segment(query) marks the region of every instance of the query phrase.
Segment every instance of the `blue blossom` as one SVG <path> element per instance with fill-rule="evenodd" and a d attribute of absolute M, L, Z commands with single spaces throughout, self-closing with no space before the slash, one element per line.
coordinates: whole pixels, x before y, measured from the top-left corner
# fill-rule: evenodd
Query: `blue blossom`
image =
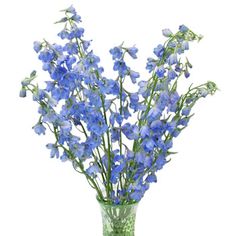
<path fill-rule="evenodd" d="M 34 44 L 34 49 L 36 53 L 40 52 L 42 48 L 42 46 L 41 42 L 37 41 L 35 41 Z"/>
<path fill-rule="evenodd" d="M 42 123 L 37 123 L 33 128 L 36 134 L 41 135 L 41 134 L 45 135 L 46 128 L 44 127 Z"/>
<path fill-rule="evenodd" d="M 78 47 L 76 43 L 70 42 L 71 43 L 67 43 L 64 47 L 64 49 L 63 47 L 64 51 L 66 51 L 69 55 L 78 54 Z"/>
<path fill-rule="evenodd" d="M 150 174 L 146 177 L 145 181 L 148 183 L 150 183 L 157 182 L 157 178 L 155 174 L 153 173 L 154 174 Z"/>
<path fill-rule="evenodd" d="M 146 69 L 150 72 L 149 73 L 153 71 L 155 69 L 156 65 L 156 63 L 154 59 L 153 58 L 149 58 L 147 59 L 148 61 L 146 65 Z"/>
<path fill-rule="evenodd" d="M 157 105 L 150 109 L 150 111 L 148 113 L 147 118 L 151 121 L 156 120 L 154 119 L 159 119 L 162 113 L 162 110 L 160 109 L 158 103 Z"/>
<path fill-rule="evenodd" d="M 175 92 L 171 94 L 170 97 L 170 102 L 169 107 L 168 107 L 171 112 L 175 112 L 176 111 L 178 107 L 177 107 L 179 99 L 180 99 L 179 94 L 176 92 Z"/>
<path fill-rule="evenodd" d="M 164 53 L 164 49 L 163 45 L 159 44 L 155 49 L 154 47 L 154 51 L 153 51 L 155 55 L 159 58 L 163 58 L 162 57 Z"/>
<path fill-rule="evenodd" d="M 81 16 L 77 15 L 79 14 L 73 13 L 74 14 L 71 18 L 73 21 L 78 23 L 81 22 Z"/>
<path fill-rule="evenodd" d="M 136 79 L 140 77 L 140 74 L 137 72 L 131 70 L 130 72 L 130 76 L 132 83 L 136 83 Z"/>
<path fill-rule="evenodd" d="M 100 58 L 99 57 L 95 55 L 92 52 L 88 54 L 84 61 L 84 65 L 86 70 L 88 70 L 92 68 L 93 68 L 97 69 L 98 67 L 98 63 L 100 62 Z"/>
<path fill-rule="evenodd" d="M 20 91 L 19 96 L 23 98 L 26 97 L 27 93 L 26 94 L 26 90 L 23 86 L 22 89 Z"/>
<path fill-rule="evenodd" d="M 183 41 L 181 44 L 183 50 L 189 50 L 189 45 L 188 41 Z"/>
<path fill-rule="evenodd" d="M 52 72 L 51 74 L 51 78 L 54 80 L 61 80 L 62 78 L 67 72 L 66 68 L 65 68 L 61 66 L 57 66 Z"/>
<path fill-rule="evenodd" d="M 72 4 L 71 6 L 64 10 L 62 11 L 68 12 L 66 13 L 76 14 L 76 10 L 73 6 Z"/>
<path fill-rule="evenodd" d="M 162 132 L 164 128 L 163 124 L 161 120 L 156 120 L 152 122 L 150 126 L 151 130 L 154 132 Z"/>
<path fill-rule="evenodd" d="M 63 162 L 67 162 L 65 161 L 69 160 L 68 154 L 66 152 L 62 152 L 64 153 L 60 156 L 60 160 Z"/>
<path fill-rule="evenodd" d="M 125 166 L 125 163 L 122 163 L 118 165 L 114 165 L 116 166 L 112 169 L 111 174 L 111 180 L 110 178 L 111 183 L 115 184 L 115 182 L 116 184 L 118 179 L 120 175 L 120 173 L 124 170 Z"/>
<path fill-rule="evenodd" d="M 152 152 L 154 149 L 156 145 L 153 139 L 151 138 L 147 138 L 149 139 L 144 139 L 143 143 L 142 141 L 142 146 L 145 152 Z"/>
<path fill-rule="evenodd" d="M 140 191 L 135 191 L 130 194 L 131 199 L 136 201 L 137 202 L 138 202 L 142 199 L 143 195 L 144 194 Z"/>
<path fill-rule="evenodd" d="M 73 32 L 73 36 L 76 38 L 81 38 L 83 36 L 84 32 L 84 28 L 78 27 L 80 28 L 76 27 L 75 27 L 73 31 L 71 32 Z"/>
<path fill-rule="evenodd" d="M 155 164 L 158 171 L 159 170 L 163 168 L 163 167 L 167 162 L 165 156 L 163 154 L 159 154 Z"/>
<path fill-rule="evenodd" d="M 43 62 L 46 63 L 50 62 L 54 59 L 55 55 L 53 51 L 50 49 L 49 50 L 45 49 L 46 50 L 41 51 L 38 58 Z"/>
<path fill-rule="evenodd" d="M 140 135 L 142 139 L 143 137 L 143 139 L 150 136 L 150 132 L 151 132 L 148 126 L 147 125 L 143 125 L 145 126 L 142 126 L 140 130 Z"/>
<path fill-rule="evenodd" d="M 168 122 L 166 125 L 166 130 L 171 134 L 175 131 L 176 127 L 176 122 L 174 121 L 170 121 L 172 122 Z"/>
<path fill-rule="evenodd" d="M 91 41 L 85 40 L 84 41 L 83 39 L 82 44 L 84 51 L 88 51 L 87 50 L 89 47 L 91 43 Z"/>
<path fill-rule="evenodd" d="M 47 148 L 51 150 L 50 155 L 51 159 L 52 158 L 54 157 L 59 158 L 59 152 L 58 147 L 54 144 L 49 143 L 49 144 L 46 145 Z"/>
<path fill-rule="evenodd" d="M 167 62 L 169 65 L 173 65 L 178 63 L 178 61 L 177 54 L 172 54 L 167 58 Z"/>
<path fill-rule="evenodd" d="M 177 76 L 176 72 L 174 70 L 170 69 L 169 71 L 168 69 L 168 75 L 167 76 L 169 80 L 174 80 Z"/>
<path fill-rule="evenodd" d="M 158 101 L 158 107 L 162 112 L 168 104 L 170 98 L 168 92 L 164 91 L 162 93 L 161 91 Z"/>
<path fill-rule="evenodd" d="M 128 54 L 134 59 L 137 59 L 137 55 L 136 55 L 138 51 L 138 48 L 134 47 L 131 47 L 127 49 Z"/>
<path fill-rule="evenodd" d="M 189 119 L 187 118 L 183 118 L 179 120 L 178 125 L 187 126 L 189 121 Z"/>
<path fill-rule="evenodd" d="M 183 33 L 187 32 L 189 30 L 188 27 L 187 27 L 184 25 L 180 25 L 179 27 L 179 31 Z"/>
<path fill-rule="evenodd" d="M 88 168 L 86 169 L 86 173 L 93 178 L 94 178 L 98 175 L 97 174 L 101 172 L 101 171 L 98 165 L 97 164 L 93 164 Z"/>
<path fill-rule="evenodd" d="M 190 107 L 186 107 L 182 110 L 181 114 L 184 116 L 188 116 L 190 114 L 191 108 Z"/>
<path fill-rule="evenodd" d="M 144 152 L 138 152 L 136 153 L 135 154 L 135 159 L 137 162 L 138 163 L 144 163 L 145 161 L 146 156 Z"/>
<path fill-rule="evenodd" d="M 36 101 L 42 101 L 45 97 L 46 95 L 44 90 L 40 89 L 36 89 L 33 93 L 33 100 Z"/>
<path fill-rule="evenodd" d="M 148 96 L 150 92 L 149 93 L 148 86 L 148 82 L 146 81 L 141 81 L 138 83 L 139 87 L 139 92 L 138 90 L 139 94 L 141 94 L 144 98 Z"/>
<path fill-rule="evenodd" d="M 115 70 L 113 71 L 118 71 L 120 76 L 123 77 L 127 75 L 129 71 L 129 70 L 126 64 L 123 60 L 119 60 L 121 61 L 115 61 L 113 69 Z"/>
<path fill-rule="evenodd" d="M 136 125 L 132 125 L 129 123 L 127 123 L 122 126 L 122 131 L 128 139 L 133 140 L 134 140 L 138 139 L 139 135 L 139 130 L 137 126 Z"/>
<path fill-rule="evenodd" d="M 112 56 L 113 61 L 114 60 L 118 59 L 119 61 L 122 57 L 123 53 L 121 48 L 119 47 L 115 47 L 111 49 L 109 50 L 111 51 L 109 51 Z"/>
<path fill-rule="evenodd" d="M 169 37 L 173 35 L 172 31 L 169 29 L 167 28 L 162 30 L 162 34 L 166 37 Z"/>
<path fill-rule="evenodd" d="M 63 39 L 69 39 L 69 37 L 70 33 L 65 29 L 64 29 L 58 33 L 58 35 L 61 39 L 65 40 Z"/>
<path fill-rule="evenodd" d="M 163 66 L 159 66 L 161 67 L 158 67 L 156 73 L 159 78 L 163 78 L 165 73 L 165 70 Z"/>
<path fill-rule="evenodd" d="M 112 142 L 115 142 L 120 140 L 120 133 L 119 129 L 115 128 L 112 128 L 111 131 L 111 138 Z"/>
<path fill-rule="evenodd" d="M 190 75 L 189 71 L 186 69 L 184 72 L 185 77 L 188 78 Z"/>

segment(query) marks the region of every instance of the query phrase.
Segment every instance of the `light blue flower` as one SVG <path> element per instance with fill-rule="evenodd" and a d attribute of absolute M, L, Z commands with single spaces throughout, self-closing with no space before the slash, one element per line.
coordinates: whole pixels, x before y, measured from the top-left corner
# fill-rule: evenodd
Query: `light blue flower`
<path fill-rule="evenodd" d="M 33 128 L 36 134 L 37 133 L 39 135 L 43 134 L 44 136 L 45 134 L 46 128 L 44 127 L 42 123 L 37 123 L 39 124 L 36 124 Z"/>
<path fill-rule="evenodd" d="M 172 31 L 169 29 L 167 28 L 162 30 L 162 34 L 166 37 L 169 37 L 173 35 Z"/>

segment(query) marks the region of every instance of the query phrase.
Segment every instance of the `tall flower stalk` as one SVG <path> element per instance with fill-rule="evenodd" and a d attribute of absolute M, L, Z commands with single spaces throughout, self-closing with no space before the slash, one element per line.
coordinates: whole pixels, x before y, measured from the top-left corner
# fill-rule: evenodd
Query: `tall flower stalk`
<path fill-rule="evenodd" d="M 189 44 L 194 41 L 200 41 L 202 37 L 196 34 L 183 24 L 176 33 L 172 33 L 170 29 L 163 29 L 163 34 L 167 39 L 165 43 L 157 45 L 153 52 L 155 57 L 148 58 L 146 68 L 150 74 L 150 78 L 146 80 L 141 80 L 139 73 L 131 69 L 126 62 L 127 56 L 137 60 L 138 49 L 134 46 L 125 48 L 124 43 L 109 50 L 115 63 L 113 68 L 117 73 L 116 79 L 109 79 L 103 75 L 104 69 L 99 64 L 101 59 L 90 50 L 90 41 L 84 39 L 84 30 L 81 26 L 81 18 L 77 13 L 73 6 L 63 10 L 65 16 L 57 22 L 64 25 L 63 30 L 57 34 L 63 40 L 62 44 L 50 43 L 45 40 L 41 42 L 34 42 L 34 48 L 42 65 L 42 69 L 48 72 L 50 80 L 45 81 L 46 85 L 43 89 L 35 82 L 37 75 L 35 71 L 22 81 L 21 97 L 25 97 L 30 92 L 33 96 L 33 100 L 38 103 L 39 118 L 33 129 L 39 135 L 51 132 L 54 136 L 52 143 L 47 144 L 51 157 L 59 158 L 63 161 L 71 161 L 75 170 L 84 175 L 91 187 L 95 189 L 99 200 L 113 204 L 123 204 L 135 202 L 139 202 L 149 188 L 150 184 L 157 181 L 156 173 L 170 160 L 168 155 L 175 154 L 172 150 L 173 138 L 177 137 L 187 126 L 192 115 L 192 109 L 199 99 L 214 94 L 217 89 L 216 84 L 210 81 L 198 86 L 190 86 L 184 94 L 178 94 L 178 84 L 189 77 L 192 66 L 188 59 L 183 56 L 186 50 L 189 50 Z M 131 91 L 130 86 L 131 82 L 137 88 L 135 92 Z"/>

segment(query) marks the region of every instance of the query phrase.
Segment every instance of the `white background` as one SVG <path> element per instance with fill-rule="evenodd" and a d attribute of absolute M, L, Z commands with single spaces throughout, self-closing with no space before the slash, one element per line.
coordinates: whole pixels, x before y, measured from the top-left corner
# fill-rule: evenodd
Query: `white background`
<path fill-rule="evenodd" d="M 236 172 L 235 135 L 236 131 L 235 120 L 235 89 L 236 84 L 235 71 L 235 40 L 236 36 L 235 25 L 235 9 L 233 0 L 215 1 L 200 0 L 196 1 L 182 0 L 155 1 L 151 0 L 140 1 L 124 0 L 115 1 L 107 0 L 92 1 L 88 0 L 72 1 L 59 0 L 21 1 L 9 1 L 0 2 L 0 46 L 1 84 L 0 101 L 0 132 L 1 142 L 0 173 L 0 236 L 14 236 L 18 235 L 31 236 L 53 235 L 62 236 L 97 236 L 102 235 L 100 211 L 93 192 L 86 182 L 84 177 L 77 174 L 69 163 L 62 163 L 58 160 L 49 158 L 49 153 L 44 146 L 49 140 L 45 137 L 37 137 L 31 128 L 37 120 L 37 105 L 30 100 L 18 98 L 20 81 L 34 69 L 40 68 L 40 64 L 32 48 L 32 41 L 46 38 L 50 41 L 54 41 L 60 28 L 52 23 L 60 18 L 59 10 L 73 4 L 82 16 L 87 38 L 94 39 L 93 48 L 100 57 L 108 75 L 111 70 L 111 58 L 107 50 L 123 41 L 131 47 L 134 43 L 140 49 L 136 69 L 144 73 L 146 58 L 152 54 L 152 49 L 164 39 L 161 34 L 161 29 L 168 27 L 175 31 L 180 24 L 185 24 L 205 36 L 201 43 L 191 45 L 190 59 L 193 65 L 191 81 L 197 84 L 210 80 L 215 81 L 220 89 L 216 95 L 201 101 L 195 108 L 195 115 L 189 126 L 175 142 L 175 150 L 179 152 L 165 168 L 158 175 L 158 183 L 152 186 L 139 205 L 136 227 L 136 236 L 174 236 L 224 235 L 236 236 L 235 222 L 236 218 Z M 42 79 L 46 78 L 44 73 Z"/>

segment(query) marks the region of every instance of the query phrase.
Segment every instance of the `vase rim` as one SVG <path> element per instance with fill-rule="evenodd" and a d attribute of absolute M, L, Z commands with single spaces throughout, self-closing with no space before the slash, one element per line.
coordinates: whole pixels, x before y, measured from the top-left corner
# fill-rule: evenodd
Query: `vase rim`
<path fill-rule="evenodd" d="M 98 196 L 96 198 L 100 205 L 106 206 L 117 207 L 129 206 L 133 206 L 138 205 L 139 202 L 134 202 L 121 204 L 117 204 L 109 203 L 99 199 Z"/>

